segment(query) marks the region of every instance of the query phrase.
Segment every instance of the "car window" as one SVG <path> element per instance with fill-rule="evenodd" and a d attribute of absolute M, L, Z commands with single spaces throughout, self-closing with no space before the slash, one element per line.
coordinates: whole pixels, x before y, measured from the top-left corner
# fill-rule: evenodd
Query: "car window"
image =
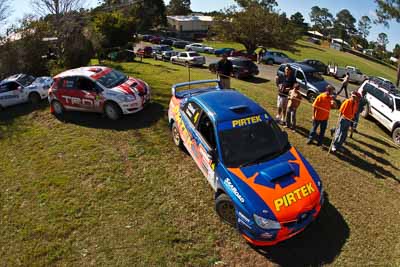
<path fill-rule="evenodd" d="M 306 77 L 308 81 L 313 82 L 317 82 L 322 81 L 324 80 L 322 76 L 319 72 L 305 72 Z"/>
<path fill-rule="evenodd" d="M 373 96 L 379 100 L 383 102 L 384 94 L 384 92 L 383 92 L 374 86 L 369 84 L 366 84 L 364 88 L 365 89 L 367 89 L 367 92 L 371 94 Z"/>
<path fill-rule="evenodd" d="M 24 75 L 17 80 L 21 85 L 25 87 L 31 84 L 35 79 L 36 78 L 30 75 Z"/>
<path fill-rule="evenodd" d="M 400 111 L 400 99 L 398 98 L 395 99 L 396 109 L 398 111 Z"/>
<path fill-rule="evenodd" d="M 61 80 L 60 81 L 60 87 L 63 89 L 69 90 L 74 89 L 76 89 L 76 77 L 66 77 Z"/>
<path fill-rule="evenodd" d="M 182 53 L 181 52 L 180 57 L 187 57 L 186 53 Z"/>
<path fill-rule="evenodd" d="M 305 79 L 305 78 L 302 72 L 300 71 L 296 71 L 296 78 L 302 81 L 306 80 Z"/>
<path fill-rule="evenodd" d="M 287 65 L 281 65 L 279 68 L 279 70 L 280 72 L 284 72 L 285 66 Z"/>
<path fill-rule="evenodd" d="M 390 108 L 394 108 L 393 97 L 392 97 L 389 95 L 385 93 L 384 92 L 384 97 L 383 95 L 382 101 L 384 104 Z"/>
<path fill-rule="evenodd" d="M 207 143 L 211 149 L 215 149 L 216 145 L 216 141 L 214 129 L 213 125 L 206 113 L 202 113 L 201 117 L 199 121 L 197 129 L 200 134 Z"/>
<path fill-rule="evenodd" d="M 80 90 L 89 91 L 94 91 L 95 83 L 89 79 L 88 79 L 84 77 L 78 77 L 76 81 L 76 89 Z"/>
<path fill-rule="evenodd" d="M 183 111 L 192 123 L 194 125 L 196 125 L 198 121 L 202 110 L 196 103 L 192 102 L 187 102 L 189 103 L 186 103 L 183 109 Z"/>
<path fill-rule="evenodd" d="M 2 84 L 0 87 L 0 93 L 3 93 L 17 89 L 14 87 L 16 86 L 12 86 L 12 83 L 9 82 L 9 83 Z"/>
<path fill-rule="evenodd" d="M 197 53 L 193 52 L 191 53 L 189 53 L 189 57 L 201 56 Z"/>

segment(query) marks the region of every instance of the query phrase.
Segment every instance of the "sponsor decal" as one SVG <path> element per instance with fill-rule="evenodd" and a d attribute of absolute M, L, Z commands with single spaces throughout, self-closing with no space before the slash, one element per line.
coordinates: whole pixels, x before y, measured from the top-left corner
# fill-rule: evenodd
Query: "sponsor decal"
<path fill-rule="evenodd" d="M 232 192 L 239 200 L 242 204 L 243 203 L 245 202 L 243 197 L 240 194 L 237 189 L 231 182 L 229 178 L 226 178 L 224 181 L 224 182 Z"/>
<path fill-rule="evenodd" d="M 288 207 L 300 200 L 307 197 L 313 193 L 317 191 L 313 188 L 312 183 L 308 183 L 308 184 L 302 186 L 302 187 L 298 188 L 287 194 L 281 197 L 274 200 L 275 209 L 279 212 L 280 211 L 282 207 Z"/>
<path fill-rule="evenodd" d="M 250 229 L 252 229 L 252 227 L 245 222 L 245 221 L 240 218 L 238 218 L 238 223 L 239 223 L 245 226 Z"/>
<path fill-rule="evenodd" d="M 242 218 L 245 222 L 249 223 L 250 221 L 250 219 L 248 218 L 239 211 L 238 214 L 240 218 L 241 216 L 241 220 Z"/>
<path fill-rule="evenodd" d="M 93 100 L 91 99 L 81 98 L 66 96 L 62 96 L 67 104 L 77 105 L 81 105 L 91 107 L 99 107 L 100 105 L 100 101 Z"/>
<path fill-rule="evenodd" d="M 256 115 L 258 116 L 247 117 L 249 118 L 244 118 L 232 121 L 232 126 L 233 128 L 237 127 L 241 127 L 250 125 L 258 123 L 262 121 L 261 116 L 262 115 Z"/>

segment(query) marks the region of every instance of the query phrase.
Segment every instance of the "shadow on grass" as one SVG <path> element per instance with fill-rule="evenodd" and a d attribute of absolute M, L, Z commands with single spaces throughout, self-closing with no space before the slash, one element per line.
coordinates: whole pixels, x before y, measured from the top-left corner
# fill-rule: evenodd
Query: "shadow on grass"
<path fill-rule="evenodd" d="M 396 182 L 400 183 L 400 178 L 396 176 L 391 172 L 385 168 L 376 164 L 371 163 L 366 160 L 365 157 L 360 157 L 354 154 L 349 150 L 345 147 L 343 147 L 343 152 L 336 152 L 334 155 L 340 159 L 362 170 L 367 171 L 375 175 L 375 177 L 381 179 L 391 178 Z M 350 143 L 345 144 L 350 147 L 363 153 L 367 156 L 386 166 L 390 166 L 395 169 L 399 169 L 386 160 L 378 157 L 370 153 L 360 149 L 359 147 Z"/>
<path fill-rule="evenodd" d="M 349 237 L 350 233 L 349 227 L 343 217 L 335 207 L 329 202 L 327 194 L 325 194 L 325 202 L 317 219 L 301 233 L 272 247 L 253 247 L 256 251 L 264 256 L 269 260 L 281 266 L 320 266 L 324 264 L 332 263 L 340 253 L 344 244 Z"/>
<path fill-rule="evenodd" d="M 243 79 L 243 80 L 247 82 L 258 84 L 265 83 L 269 82 L 270 80 L 260 77 L 254 76 L 249 78 Z"/>
<path fill-rule="evenodd" d="M 374 141 L 374 142 L 381 143 L 379 144 L 387 146 L 391 148 L 397 148 L 394 145 L 388 142 L 387 142 L 381 138 L 372 136 L 362 132 L 359 132 L 358 134 Z M 378 123 L 381 129 L 385 131 L 385 133 L 388 133 L 388 140 L 390 137 L 388 130 L 382 126 Z M 372 121 L 376 122 L 375 118 L 374 120 L 373 118 Z"/>
<path fill-rule="evenodd" d="M 163 107 L 160 103 L 152 102 L 144 109 L 137 113 L 123 116 L 119 119 L 115 121 L 110 120 L 106 118 L 103 114 L 80 112 L 71 111 L 67 112 L 62 116 L 58 116 L 57 119 L 66 123 L 70 123 L 90 128 L 103 129 L 110 129 L 114 130 L 123 131 L 134 129 L 146 128 L 154 124 L 161 119 L 165 112 Z"/>
<path fill-rule="evenodd" d="M 10 107 L 5 108 L 5 109 L 0 111 L 0 125 L 8 124 L 13 122 L 16 118 L 27 115 L 35 111 L 36 110 L 43 110 L 50 107 L 47 100 L 42 100 L 39 104 L 35 105 L 33 105 L 29 103 L 21 104 Z"/>

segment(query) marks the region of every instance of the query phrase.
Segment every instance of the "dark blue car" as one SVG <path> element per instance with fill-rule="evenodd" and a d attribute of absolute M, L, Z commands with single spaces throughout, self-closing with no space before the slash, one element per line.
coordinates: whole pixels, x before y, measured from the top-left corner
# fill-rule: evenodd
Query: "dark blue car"
<path fill-rule="evenodd" d="M 232 48 L 222 48 L 220 49 L 216 49 L 214 52 L 215 55 L 218 56 L 222 56 L 224 54 L 230 55 L 232 51 L 236 50 Z"/>

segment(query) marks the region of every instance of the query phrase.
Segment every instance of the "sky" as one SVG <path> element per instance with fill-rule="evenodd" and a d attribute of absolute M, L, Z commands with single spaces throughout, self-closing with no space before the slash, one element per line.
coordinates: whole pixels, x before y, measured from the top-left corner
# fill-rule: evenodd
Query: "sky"
<path fill-rule="evenodd" d="M 310 22 L 308 13 L 309 14 L 312 6 L 319 5 L 317 6 L 328 8 L 330 12 L 335 16 L 341 9 L 348 9 L 357 20 L 364 15 L 374 18 L 375 14 L 376 5 L 374 0 L 337 0 L 333 1 L 329 0 L 295 0 L 277 0 L 278 4 L 277 9 L 281 12 L 286 12 L 289 18 L 294 13 L 301 12 L 305 18 L 306 22 Z M 392 50 L 397 42 L 400 44 L 400 23 L 391 20 L 389 29 L 381 25 L 373 25 L 373 26 L 367 39 L 376 41 L 379 33 L 383 32 L 388 35 L 389 43 L 387 46 L 387 50 Z M 234 4 L 235 0 L 191 0 L 191 9 L 195 11 L 207 11 L 220 10 Z M 12 14 L 7 23 L 13 23 L 22 18 L 24 14 L 33 13 L 30 4 L 30 0 L 11 0 L 13 12 Z M 97 0 L 86 0 L 86 7 L 95 7 L 99 1 Z M 170 0 L 164 0 L 167 5 Z"/>

